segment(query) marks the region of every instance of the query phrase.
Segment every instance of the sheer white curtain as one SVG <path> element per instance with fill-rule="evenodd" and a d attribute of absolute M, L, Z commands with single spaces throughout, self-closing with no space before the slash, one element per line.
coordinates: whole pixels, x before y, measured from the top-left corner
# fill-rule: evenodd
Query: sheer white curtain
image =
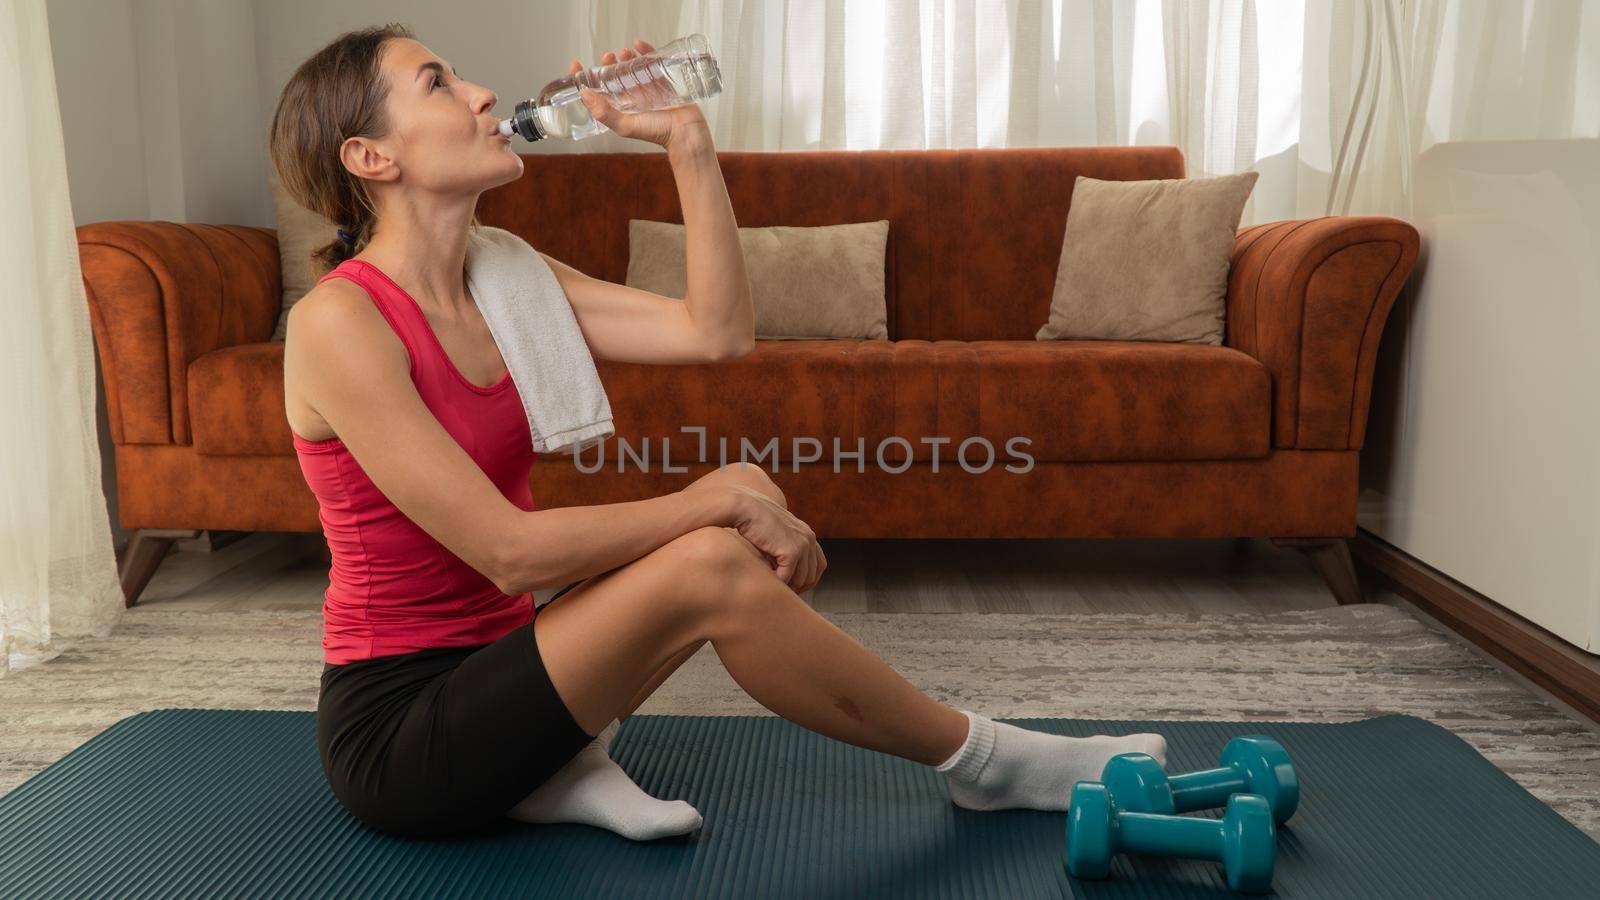
<path fill-rule="evenodd" d="M 725 74 L 723 95 L 704 104 L 718 148 L 732 150 L 881 149 L 1160 144 L 1182 148 L 1191 178 L 1256 169 L 1262 174 L 1244 218 L 1247 223 L 1344 212 L 1404 214 L 1410 199 L 1410 172 L 1415 156 L 1437 141 L 1487 137 L 1592 135 L 1600 111 L 1594 55 L 1600 4 L 1569 0 L 883 0 L 584 0 L 579 17 L 586 61 L 641 36 L 658 44 L 698 30 L 709 37 Z M 636 144 L 607 135 L 594 149 L 636 149 Z"/>
<path fill-rule="evenodd" d="M 0 463 L 0 673 L 57 655 L 62 638 L 108 633 L 124 609 L 111 542 L 109 519 L 101 485 L 95 413 L 95 374 L 92 339 L 76 243 L 44 0 L 0 0 L 0 323 L 0 424 L 4 429 Z"/>
<path fill-rule="evenodd" d="M 840 0 L 589 0 L 585 5 L 589 60 L 640 35 L 658 44 L 696 30 L 708 35 L 724 72 L 724 93 L 704 106 L 719 148 L 732 150 L 889 149 L 1149 144 L 1181 146 L 1192 177 L 1239 172 L 1296 140 L 1302 11 L 1297 2 L 1137 0 L 890 0 L 856 4 Z M 609 148 L 621 149 L 630 142 L 604 135 Z M 1279 77 L 1263 78 L 1262 66 L 1271 67 Z"/>
<path fill-rule="evenodd" d="M 1335 213 L 1377 213 L 1406 216 L 1412 211 L 1412 173 L 1418 157 L 1436 144 L 1449 141 L 1567 139 L 1600 136 L 1600 4 L 1578 0 L 1360 0 L 1307 0 L 1301 135 L 1298 150 L 1297 204 L 1302 210 Z"/>

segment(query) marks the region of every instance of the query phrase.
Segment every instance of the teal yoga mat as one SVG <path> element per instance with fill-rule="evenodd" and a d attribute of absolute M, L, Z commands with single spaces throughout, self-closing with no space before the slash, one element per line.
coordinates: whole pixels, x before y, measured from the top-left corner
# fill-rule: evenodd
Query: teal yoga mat
<path fill-rule="evenodd" d="M 836 742 L 775 717 L 634 716 L 613 743 L 613 756 L 649 794 L 696 804 L 706 823 L 692 835 L 639 844 L 588 826 L 506 823 L 479 834 L 438 840 L 392 837 L 366 828 L 341 808 L 323 781 L 311 712 L 164 709 L 124 718 L 0 799 L 0 897 L 485 897 L 996 898 L 1228 896 L 1214 864 L 1120 856 L 1108 881 L 1075 881 L 1064 870 L 1065 813 L 1024 810 L 974 812 L 951 805 L 943 777 L 926 766 Z M 1275 890 L 1282 897 L 1593 897 L 1600 893 L 1600 847 L 1446 730 L 1414 717 L 1388 716 L 1347 724 L 1095 721 L 1067 719 L 1004 719 L 1022 727 L 1063 735 L 1158 730 L 1170 738 L 1172 772 L 1207 767 L 1235 734 L 1266 733 L 1284 744 L 1301 774 L 1304 792 L 1298 813 L 1280 832 Z"/>

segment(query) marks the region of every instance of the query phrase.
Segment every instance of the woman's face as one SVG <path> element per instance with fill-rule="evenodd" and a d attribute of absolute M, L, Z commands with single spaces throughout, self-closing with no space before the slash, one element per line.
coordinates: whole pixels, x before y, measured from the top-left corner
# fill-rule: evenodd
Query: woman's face
<path fill-rule="evenodd" d="M 441 194 L 475 194 L 521 177 L 524 163 L 511 148 L 511 142 L 497 133 L 499 118 L 491 113 L 498 97 L 491 90 L 458 77 L 452 67 L 413 39 L 394 39 L 386 42 L 380 65 L 390 84 L 387 102 L 391 132 L 384 140 L 372 142 L 392 165 L 385 180 L 401 180 L 414 187 Z M 371 163 L 370 154 L 360 153 L 358 161 Z"/>

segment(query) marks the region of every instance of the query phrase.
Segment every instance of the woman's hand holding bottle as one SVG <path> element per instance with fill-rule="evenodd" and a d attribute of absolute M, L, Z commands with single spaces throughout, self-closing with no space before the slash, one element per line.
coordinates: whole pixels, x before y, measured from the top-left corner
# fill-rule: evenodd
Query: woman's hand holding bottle
<path fill-rule="evenodd" d="M 648 141 L 669 148 L 691 142 L 703 141 L 709 146 L 710 129 L 698 103 L 692 103 L 635 113 L 625 113 L 617 109 L 605 94 L 586 88 L 580 88 L 580 98 L 596 121 L 620 136 Z M 634 44 L 637 50 L 629 49 L 604 54 L 599 61 L 601 66 L 629 60 L 656 49 L 650 44 L 636 37 Z M 573 59 L 568 72 L 577 73 L 584 69 L 579 60 Z"/>

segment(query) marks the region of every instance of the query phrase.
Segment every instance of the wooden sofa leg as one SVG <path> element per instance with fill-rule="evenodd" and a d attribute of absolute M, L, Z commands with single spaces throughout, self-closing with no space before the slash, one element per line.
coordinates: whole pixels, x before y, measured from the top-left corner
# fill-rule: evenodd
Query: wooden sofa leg
<path fill-rule="evenodd" d="M 1308 556 L 1329 587 L 1337 602 L 1342 605 L 1365 602 L 1363 591 L 1356 573 L 1347 541 L 1342 538 L 1273 538 L 1272 543 L 1276 546 L 1296 549 Z"/>
<path fill-rule="evenodd" d="M 198 537 L 201 531 L 189 529 L 137 529 L 125 549 L 121 562 L 119 576 L 127 607 L 134 606 L 167 553 L 177 539 Z"/>

